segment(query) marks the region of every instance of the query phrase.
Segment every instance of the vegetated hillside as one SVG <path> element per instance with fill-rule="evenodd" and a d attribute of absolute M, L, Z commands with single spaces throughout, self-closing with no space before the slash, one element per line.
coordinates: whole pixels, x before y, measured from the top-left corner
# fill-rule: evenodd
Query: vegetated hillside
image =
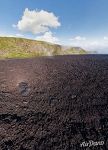
<path fill-rule="evenodd" d="M 71 47 L 65 48 L 60 45 L 48 43 L 46 42 L 33 40 L 21 38 L 9 37 L 0 37 L 0 58 L 23 58 L 28 57 L 45 56 L 50 56 L 59 55 L 76 54 L 87 54 L 89 53 L 85 50 L 81 48 L 77 47 Z"/>

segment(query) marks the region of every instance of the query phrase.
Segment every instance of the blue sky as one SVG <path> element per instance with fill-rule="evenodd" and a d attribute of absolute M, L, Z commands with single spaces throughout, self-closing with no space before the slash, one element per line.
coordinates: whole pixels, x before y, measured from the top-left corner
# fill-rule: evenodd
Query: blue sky
<path fill-rule="evenodd" d="M 63 1 L 57 0 L 52 1 L 50 0 L 9 0 L 1 0 L 0 3 L 0 36 L 14 36 L 21 37 L 30 38 L 38 40 L 43 40 L 51 42 L 58 43 L 65 45 L 79 46 L 84 48 L 88 50 L 95 50 L 99 52 L 100 53 L 108 53 L 108 0 L 61 0 Z"/>

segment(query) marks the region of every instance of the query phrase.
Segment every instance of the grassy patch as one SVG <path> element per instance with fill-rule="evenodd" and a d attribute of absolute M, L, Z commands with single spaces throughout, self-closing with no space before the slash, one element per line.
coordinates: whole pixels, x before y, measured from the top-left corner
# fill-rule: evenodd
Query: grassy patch
<path fill-rule="evenodd" d="M 42 56 L 59 55 L 76 54 L 86 54 L 87 52 L 85 50 L 81 49 L 80 50 L 76 48 L 70 48 L 66 50 L 63 49 L 62 46 L 55 44 L 53 44 L 45 42 L 33 40 L 21 38 L 7 37 L 0 37 L 0 58 L 24 58 L 35 57 Z"/>

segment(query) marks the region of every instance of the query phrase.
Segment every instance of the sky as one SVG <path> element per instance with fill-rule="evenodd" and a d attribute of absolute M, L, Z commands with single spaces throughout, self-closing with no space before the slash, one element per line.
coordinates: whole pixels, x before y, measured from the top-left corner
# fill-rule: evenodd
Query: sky
<path fill-rule="evenodd" d="M 0 36 L 19 37 L 28 38 L 36 40 L 40 40 L 63 45 L 68 46 L 82 47 L 83 48 L 87 50 L 98 51 L 96 52 L 104 54 L 107 53 L 108 55 L 108 0 L 52 0 L 9 0 L 0 0 Z"/>

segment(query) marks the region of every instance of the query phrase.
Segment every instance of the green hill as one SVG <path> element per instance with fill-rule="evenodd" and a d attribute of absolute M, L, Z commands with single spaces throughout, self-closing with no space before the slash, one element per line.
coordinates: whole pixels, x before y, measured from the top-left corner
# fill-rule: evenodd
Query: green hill
<path fill-rule="evenodd" d="M 21 38 L 9 37 L 0 37 L 0 58 L 24 58 L 29 57 L 46 56 L 62 55 L 73 54 L 88 54 L 88 52 L 81 48 L 75 47 L 71 47 L 65 48 L 60 45 L 48 43 L 46 42 L 33 40 Z"/>

